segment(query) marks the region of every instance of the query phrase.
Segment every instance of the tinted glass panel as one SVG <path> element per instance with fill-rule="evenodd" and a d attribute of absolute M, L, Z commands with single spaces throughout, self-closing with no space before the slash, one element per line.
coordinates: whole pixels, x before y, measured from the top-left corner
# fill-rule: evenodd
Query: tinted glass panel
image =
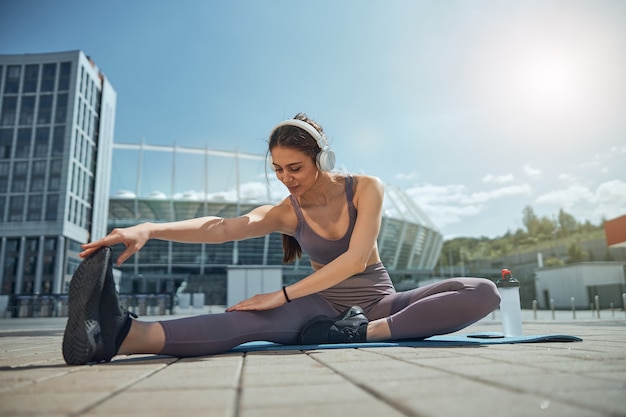
<path fill-rule="evenodd" d="M 35 64 L 36 65 L 25 65 L 25 75 L 24 82 L 22 90 L 25 93 L 31 93 L 37 91 L 38 78 L 39 74 L 39 65 Z"/>
<path fill-rule="evenodd" d="M 52 106 L 52 102 L 53 96 L 48 94 L 49 95 L 41 95 L 39 101 L 38 124 L 48 124 L 51 122 Z"/>
<path fill-rule="evenodd" d="M 22 97 L 19 121 L 19 125 L 32 125 L 34 120 L 35 102 L 35 96 L 24 96 Z"/>
<path fill-rule="evenodd" d="M 43 66 L 41 88 L 41 92 L 47 92 L 54 91 L 56 76 L 56 63 L 51 64 L 44 64 Z"/>
<path fill-rule="evenodd" d="M 30 157 L 31 144 L 32 128 L 18 128 L 18 133 L 15 151 L 15 158 L 26 158 Z"/>
<path fill-rule="evenodd" d="M 19 93 L 19 88 L 21 73 L 21 66 L 17 65 L 11 65 L 7 67 L 5 80 L 4 93 L 6 94 L 15 93 Z"/>
<path fill-rule="evenodd" d="M 2 117 L 1 122 L 2 126 L 10 126 L 14 125 L 16 120 L 17 104 L 17 97 L 8 96 L 3 98 Z"/>
<path fill-rule="evenodd" d="M 65 62 L 60 64 L 59 87 L 59 91 L 66 91 L 69 89 L 69 85 L 71 72 L 71 62 Z"/>
<path fill-rule="evenodd" d="M 66 123 L 67 112 L 68 94 L 59 94 L 57 97 L 57 102 L 55 118 L 55 123 Z"/>

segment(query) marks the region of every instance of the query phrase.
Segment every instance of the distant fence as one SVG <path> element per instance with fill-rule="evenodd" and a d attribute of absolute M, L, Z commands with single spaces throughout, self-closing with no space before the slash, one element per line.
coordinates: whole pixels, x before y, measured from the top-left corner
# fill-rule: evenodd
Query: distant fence
<path fill-rule="evenodd" d="M 601 313 L 600 295 L 595 295 L 594 301 L 589 304 L 589 309 L 596 318 L 601 319 Z M 615 311 L 622 310 L 626 315 L 626 293 L 622 293 L 622 304 L 623 308 L 616 307 L 613 302 L 609 302 L 609 310 L 611 317 L 615 317 Z M 576 302 L 575 297 L 570 297 L 572 318 L 576 320 L 577 316 Z M 556 319 L 556 311 L 554 299 L 549 299 L 549 309 L 552 313 L 552 320 Z M 537 319 L 538 301 L 533 299 L 532 305 L 533 315 L 535 320 Z"/>
<path fill-rule="evenodd" d="M 47 294 L 45 295 L 0 295 L 0 317 L 12 317 L 16 318 L 29 317 L 66 317 L 68 314 L 68 294 Z M 120 294 L 120 303 L 127 309 L 139 315 L 162 315 L 171 314 L 174 304 L 174 294 Z"/>

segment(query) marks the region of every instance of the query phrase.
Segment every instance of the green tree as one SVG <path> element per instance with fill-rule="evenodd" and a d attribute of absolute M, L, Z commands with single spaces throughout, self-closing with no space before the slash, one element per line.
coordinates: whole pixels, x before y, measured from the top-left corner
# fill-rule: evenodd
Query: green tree
<path fill-rule="evenodd" d="M 539 219 L 531 206 L 525 206 L 523 210 L 523 218 L 522 220 L 528 234 L 532 236 L 536 235 L 539 228 Z"/>
<path fill-rule="evenodd" d="M 558 228 L 557 235 L 560 237 L 566 237 L 572 235 L 578 231 L 578 223 L 574 217 L 570 214 L 566 212 L 561 208 L 558 214 Z"/>
<path fill-rule="evenodd" d="M 584 260 L 585 254 L 581 246 L 578 242 L 573 242 L 568 246 L 567 250 L 568 258 L 568 263 L 572 263 L 581 262 Z"/>

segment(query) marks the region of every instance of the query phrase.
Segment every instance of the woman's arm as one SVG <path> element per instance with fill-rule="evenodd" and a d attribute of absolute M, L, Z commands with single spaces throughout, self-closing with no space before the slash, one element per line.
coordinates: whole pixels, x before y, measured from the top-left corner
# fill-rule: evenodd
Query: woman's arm
<path fill-rule="evenodd" d="M 290 218 L 287 214 L 293 211 L 288 205 L 281 203 L 275 206 L 268 205 L 257 207 L 247 214 L 234 218 L 223 218 L 211 216 L 172 222 L 158 223 L 144 223 L 127 228 L 115 229 L 107 236 L 99 240 L 82 245 L 84 250 L 79 254 L 82 258 L 86 257 L 100 247 L 105 246 L 110 246 L 121 243 L 125 245 L 127 249 L 117 258 L 117 265 L 121 264 L 143 247 L 148 240 L 155 239 L 189 243 L 219 243 L 261 236 L 274 232 L 293 233 L 289 224 Z"/>
<path fill-rule="evenodd" d="M 382 182 L 378 179 L 373 177 L 359 176 L 354 201 L 358 214 L 348 250 L 329 263 L 305 278 L 285 288 L 291 300 L 313 294 L 331 287 L 354 275 L 363 271 L 370 264 L 380 261 L 376 246 L 376 242 L 381 225 L 384 190 Z M 284 295 L 280 289 L 278 292 L 257 295 L 229 308 L 228 311 L 239 310 L 258 310 L 277 307 L 287 302 Z"/>

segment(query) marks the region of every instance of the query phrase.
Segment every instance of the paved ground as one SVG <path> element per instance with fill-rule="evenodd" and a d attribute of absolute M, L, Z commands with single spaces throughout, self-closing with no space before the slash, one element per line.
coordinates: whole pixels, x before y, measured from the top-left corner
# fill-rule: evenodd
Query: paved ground
<path fill-rule="evenodd" d="M 0 416 L 177 416 L 194 415 L 240 417 L 375 416 L 563 416 L 626 416 L 626 319 L 623 312 L 603 312 L 600 319 L 588 311 L 578 312 L 574 321 L 571 313 L 559 312 L 552 320 L 550 312 L 542 311 L 535 320 L 533 312 L 524 312 L 524 334 L 568 334 L 584 338 L 583 342 L 498 345 L 476 347 L 386 348 L 241 353 L 188 359 L 153 356 L 118 357 L 109 364 L 73 367 L 65 366 L 61 353 L 61 340 L 65 320 L 61 318 L 17 319 L 0 319 Z M 460 333 L 501 330 L 497 317 L 491 316 Z"/>

